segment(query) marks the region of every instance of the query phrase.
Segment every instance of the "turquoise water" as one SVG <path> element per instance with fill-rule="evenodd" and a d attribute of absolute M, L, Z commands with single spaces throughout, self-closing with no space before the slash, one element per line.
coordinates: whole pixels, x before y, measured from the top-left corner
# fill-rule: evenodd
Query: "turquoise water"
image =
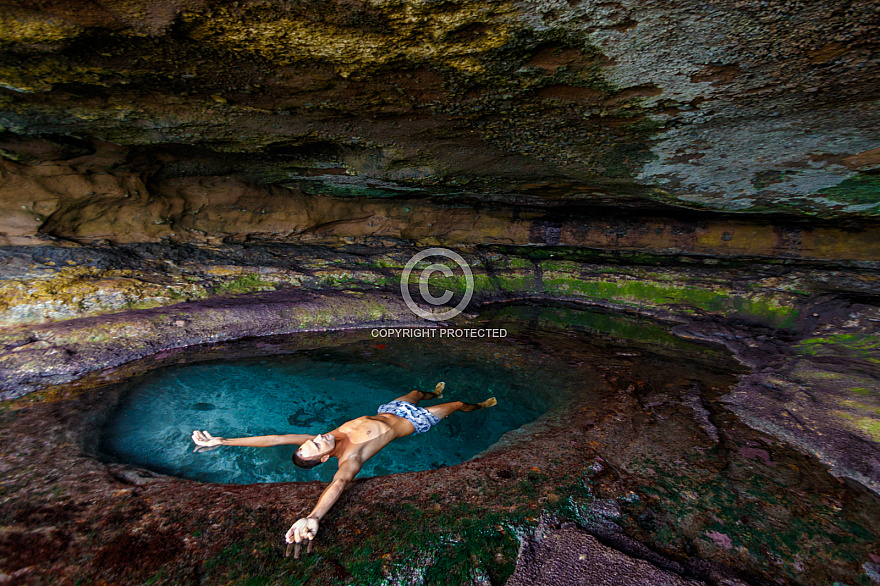
<path fill-rule="evenodd" d="M 521 352 L 483 347 L 483 356 L 468 358 L 467 342 L 425 340 L 386 341 L 364 340 L 352 344 L 262 358 L 176 366 L 151 374 L 126 394 L 104 430 L 101 450 L 112 459 L 132 463 L 162 473 L 211 482 L 240 483 L 330 480 L 337 469 L 335 459 L 308 471 L 290 463 L 296 445 L 267 448 L 223 447 L 204 453 L 193 453 L 192 432 L 195 428 L 222 437 L 327 432 L 347 420 L 376 412 L 377 407 L 414 389 L 432 390 L 438 381 L 447 382 L 443 399 L 421 402 L 422 407 L 458 399 L 473 403 L 495 395 L 500 405 L 474 413 L 454 413 L 428 432 L 396 440 L 366 463 L 359 477 L 431 469 L 456 464 L 472 458 L 497 441 L 503 434 L 539 417 L 554 401 L 551 389 L 558 383 L 535 354 L 535 364 Z M 485 360 L 486 351 L 498 361 Z"/>

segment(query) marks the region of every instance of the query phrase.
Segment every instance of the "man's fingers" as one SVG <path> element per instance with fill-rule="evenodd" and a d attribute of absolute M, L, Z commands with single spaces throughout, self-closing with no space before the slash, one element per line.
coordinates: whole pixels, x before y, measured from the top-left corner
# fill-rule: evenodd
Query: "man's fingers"
<path fill-rule="evenodd" d="M 215 438 L 208 431 L 203 431 L 195 430 L 192 435 L 192 439 L 194 443 L 201 446 L 210 447 L 215 447 L 219 445 L 219 438 Z"/>
<path fill-rule="evenodd" d="M 285 557 L 290 556 L 290 549 L 292 545 L 294 549 L 294 559 L 299 559 L 301 552 L 302 544 L 298 542 L 295 544 L 289 544 L 286 551 Z M 308 554 L 312 553 L 313 540 L 308 538 L 307 543 L 306 553 Z"/>

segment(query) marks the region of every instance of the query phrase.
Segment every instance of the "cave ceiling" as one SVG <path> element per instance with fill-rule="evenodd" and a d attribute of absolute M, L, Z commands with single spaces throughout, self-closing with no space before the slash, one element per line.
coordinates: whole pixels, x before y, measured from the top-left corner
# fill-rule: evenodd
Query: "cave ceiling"
<path fill-rule="evenodd" d="M 432 198 L 474 206 L 494 202 L 533 206 L 573 205 L 649 211 L 686 208 L 710 212 L 871 221 L 880 211 L 880 40 L 878 2 L 679 2 L 346 0 L 224 1 L 197 0 L 80 2 L 52 0 L 4 2 L 0 10 L 0 138 L 4 242 L 10 244 L 32 243 L 47 236 L 85 240 L 108 237 L 106 227 L 90 233 L 83 215 L 130 219 L 140 209 L 141 224 L 169 222 L 217 202 L 235 207 L 229 188 L 265 194 L 274 210 L 283 195 L 349 198 Z"/>

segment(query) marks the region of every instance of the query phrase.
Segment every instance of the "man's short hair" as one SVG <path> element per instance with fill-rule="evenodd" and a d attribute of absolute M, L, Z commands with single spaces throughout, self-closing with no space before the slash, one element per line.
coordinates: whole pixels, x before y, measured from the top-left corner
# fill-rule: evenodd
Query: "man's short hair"
<path fill-rule="evenodd" d="M 312 468 L 322 463 L 321 457 L 310 459 L 305 458 L 299 455 L 298 451 L 295 451 L 292 457 L 293 463 L 299 467 L 306 469 Z"/>

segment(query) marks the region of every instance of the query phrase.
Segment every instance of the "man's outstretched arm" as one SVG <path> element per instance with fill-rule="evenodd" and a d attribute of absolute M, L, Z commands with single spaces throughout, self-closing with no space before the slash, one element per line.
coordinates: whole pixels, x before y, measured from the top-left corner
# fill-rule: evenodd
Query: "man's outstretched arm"
<path fill-rule="evenodd" d="M 285 538 L 288 543 L 299 543 L 304 540 L 313 540 L 318 530 L 320 521 L 336 502 L 349 482 L 355 477 L 362 467 L 362 463 L 356 458 L 350 458 L 340 463 L 339 468 L 332 481 L 320 496 L 316 505 L 308 516 L 297 521 L 286 533 Z"/>
<path fill-rule="evenodd" d="M 314 435 L 298 434 L 273 435 L 238 438 L 226 438 L 216 437 L 205 431 L 201 431 L 195 430 L 192 435 L 192 439 L 195 444 L 200 447 L 214 447 L 223 445 L 234 446 L 257 447 L 268 447 L 291 444 L 300 445 L 315 437 Z"/>

